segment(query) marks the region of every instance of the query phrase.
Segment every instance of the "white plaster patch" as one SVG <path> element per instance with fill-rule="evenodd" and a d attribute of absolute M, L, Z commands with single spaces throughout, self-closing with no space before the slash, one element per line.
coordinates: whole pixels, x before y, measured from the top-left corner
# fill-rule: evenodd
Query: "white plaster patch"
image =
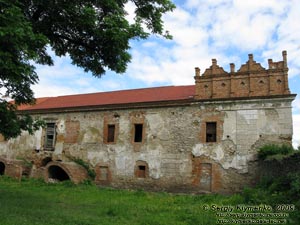
<path fill-rule="evenodd" d="M 6 155 L 6 154 L 8 150 L 8 144 L 7 146 L 6 142 L 2 142 L 4 143 L 0 143 L 0 154 L 1 156 Z"/>
<path fill-rule="evenodd" d="M 63 150 L 63 143 L 61 142 L 55 144 L 55 149 L 54 153 L 55 155 L 59 155 L 62 154 Z"/>
<path fill-rule="evenodd" d="M 99 137 L 99 133 L 100 133 L 97 129 L 90 127 L 86 130 L 86 131 L 83 136 L 83 138 L 82 142 L 85 143 L 93 143 L 97 142 L 97 141 Z"/>
<path fill-rule="evenodd" d="M 236 112 L 246 120 L 247 124 L 250 124 L 254 121 L 252 120 L 256 120 L 258 117 L 258 110 L 241 110 Z"/>
<path fill-rule="evenodd" d="M 231 162 L 226 162 L 222 164 L 224 165 L 222 165 L 224 169 L 235 168 L 233 169 L 241 170 L 238 172 L 244 173 L 248 172 L 247 163 L 247 158 L 249 157 L 245 156 L 235 155 L 232 160 Z"/>
<path fill-rule="evenodd" d="M 57 124 L 56 130 L 57 129 L 56 131 L 59 133 L 65 133 L 65 120 L 63 119 L 61 119 Z"/>
<path fill-rule="evenodd" d="M 131 152 L 126 152 L 126 147 L 124 146 L 125 147 L 120 147 L 116 149 L 115 163 L 116 173 L 118 175 L 129 176 L 133 176 L 134 172 L 134 166 L 135 164 L 134 159 Z"/>
<path fill-rule="evenodd" d="M 42 135 L 42 128 L 41 128 L 34 133 L 35 144 L 35 148 L 38 150 L 40 150 L 42 146 L 41 147 Z"/>
<path fill-rule="evenodd" d="M 196 157 L 203 156 L 201 155 L 207 156 L 217 161 L 219 161 L 223 159 L 224 157 L 224 152 L 221 146 L 219 145 L 212 146 L 208 146 L 203 144 L 197 144 L 193 147 L 192 152 L 192 154 Z"/>
<path fill-rule="evenodd" d="M 205 153 L 203 146 L 205 145 L 201 144 L 197 144 L 193 147 L 192 152 L 192 153 L 195 157 L 199 157 L 203 155 L 206 155 L 206 151 Z"/>
<path fill-rule="evenodd" d="M 94 166 L 100 162 L 100 161 L 103 162 L 108 162 L 109 160 L 108 153 L 106 152 L 100 151 L 102 152 L 96 151 L 89 151 L 87 155 L 88 160 L 90 161 L 93 166 Z"/>
<path fill-rule="evenodd" d="M 164 124 L 164 122 L 162 118 L 159 114 L 148 114 L 146 118 L 149 124 L 149 125 L 151 132 L 155 133 L 159 132 L 162 128 L 162 124 Z"/>
<path fill-rule="evenodd" d="M 214 150 L 214 151 L 216 155 L 216 157 L 214 159 L 218 161 L 222 160 L 224 157 L 224 152 L 221 146 L 219 144 Z"/>
<path fill-rule="evenodd" d="M 154 179 L 158 179 L 162 176 L 161 171 L 161 163 L 160 152 L 162 152 L 162 149 L 160 148 L 156 149 L 147 149 L 147 153 L 143 153 L 138 156 L 137 160 L 142 160 L 148 163 L 149 169 L 149 176 Z"/>

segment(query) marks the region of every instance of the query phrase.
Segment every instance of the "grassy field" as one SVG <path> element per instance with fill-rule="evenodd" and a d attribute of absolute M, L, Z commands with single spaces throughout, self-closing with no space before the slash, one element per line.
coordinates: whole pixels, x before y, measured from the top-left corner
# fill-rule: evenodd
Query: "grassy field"
<path fill-rule="evenodd" d="M 207 206 L 211 207 L 213 205 L 223 206 L 230 205 L 234 206 L 244 203 L 245 199 L 240 195 L 225 196 L 217 195 L 177 195 L 165 193 L 152 193 L 141 191 L 116 190 L 105 188 L 99 188 L 93 185 L 85 185 L 83 184 L 76 186 L 68 182 L 56 184 L 47 184 L 41 181 L 25 179 L 20 182 L 6 177 L 0 177 L 0 225 L 32 225 L 36 224 L 41 225 L 95 225 L 99 224 L 124 225 L 133 225 L 137 224 L 144 225 L 208 225 L 217 224 L 217 220 L 216 211 L 209 209 L 203 209 Z"/>

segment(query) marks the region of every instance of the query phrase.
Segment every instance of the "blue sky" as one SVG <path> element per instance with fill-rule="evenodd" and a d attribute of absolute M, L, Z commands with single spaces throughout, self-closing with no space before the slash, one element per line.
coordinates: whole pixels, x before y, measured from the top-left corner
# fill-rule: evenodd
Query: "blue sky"
<path fill-rule="evenodd" d="M 37 66 L 37 72 L 40 79 L 39 84 L 32 86 L 36 97 L 65 95 L 69 94 L 97 92 L 126 89 L 171 85 L 185 85 L 194 83 L 194 68 L 199 67 L 202 72 L 211 65 L 211 59 L 216 58 L 220 66 L 229 72 L 229 63 L 235 63 L 237 69 L 248 60 L 248 54 L 252 52 L 255 60 L 267 69 L 267 61 L 270 57 L 275 61 L 282 61 L 282 50 L 288 50 L 289 83 L 292 93 L 299 94 L 300 88 L 300 0 L 248 0 L 174 0 L 177 7 L 173 12 L 164 16 L 165 27 L 173 36 L 173 40 L 166 40 L 157 36 L 151 36 L 148 40 L 131 41 L 131 48 L 132 60 L 124 74 L 119 74 L 109 71 L 100 79 L 94 77 L 89 73 L 84 73 L 83 70 L 73 65 L 68 57 L 61 58 L 53 56 L 55 63 L 53 67 Z M 293 141 L 295 146 L 300 145 L 300 99 L 298 95 L 293 104 L 293 112 L 294 134 Z M 127 4 L 128 20 L 133 21 L 134 4 Z"/>

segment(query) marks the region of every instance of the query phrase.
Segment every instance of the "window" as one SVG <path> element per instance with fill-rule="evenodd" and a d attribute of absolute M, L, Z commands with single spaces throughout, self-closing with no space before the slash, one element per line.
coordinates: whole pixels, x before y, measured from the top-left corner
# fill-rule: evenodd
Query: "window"
<path fill-rule="evenodd" d="M 134 174 L 135 172 L 135 177 L 138 178 L 148 178 L 149 176 L 149 167 L 147 163 L 147 162 L 139 160 L 139 161 L 136 162 L 135 169 Z"/>
<path fill-rule="evenodd" d="M 207 122 L 206 125 L 206 142 L 216 142 L 217 140 L 217 131 L 216 126 L 217 128 L 216 124 L 217 126 L 216 122 Z"/>
<path fill-rule="evenodd" d="M 45 149 L 52 150 L 54 149 L 55 139 L 55 123 L 47 123 L 46 126 L 45 144 Z"/>
<path fill-rule="evenodd" d="M 142 165 L 140 165 L 138 166 L 137 177 L 140 178 L 146 178 L 146 166 Z"/>
<path fill-rule="evenodd" d="M 143 124 L 134 124 L 134 142 L 142 142 L 143 138 Z"/>
<path fill-rule="evenodd" d="M 110 117 L 106 117 L 104 118 L 103 131 L 103 143 L 106 144 L 116 144 L 117 140 L 118 142 L 119 125 L 118 121 L 116 121 L 112 118 Z"/>
<path fill-rule="evenodd" d="M 115 141 L 115 126 L 114 124 L 110 124 L 109 126 L 108 124 L 107 131 L 107 143 L 111 143 Z"/>

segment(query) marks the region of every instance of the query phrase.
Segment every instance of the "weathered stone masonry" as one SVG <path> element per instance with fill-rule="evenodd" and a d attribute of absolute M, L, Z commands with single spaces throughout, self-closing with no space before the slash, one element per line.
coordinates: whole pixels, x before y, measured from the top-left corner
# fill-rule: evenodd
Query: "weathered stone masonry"
<path fill-rule="evenodd" d="M 100 185 L 105 185 L 124 188 L 144 188 L 154 190 L 162 190 L 188 192 L 208 192 L 231 193 L 241 190 L 245 185 L 253 185 L 257 180 L 257 149 L 267 143 L 291 143 L 292 135 L 292 124 L 291 103 L 296 96 L 290 93 L 288 86 L 286 52 L 283 51 L 283 61 L 277 62 L 269 61 L 269 69 L 265 69 L 249 55 L 249 59 L 236 73 L 234 63 L 229 73 L 225 71 L 213 60 L 212 65 L 200 76 L 200 69 L 196 67 L 195 86 L 165 87 L 83 95 L 58 97 L 40 100 L 36 106 L 20 108 L 20 114 L 28 112 L 35 117 L 44 119 L 47 124 L 46 128 L 41 129 L 31 136 L 25 132 L 18 138 L 0 142 L 0 173 L 16 177 L 27 175 L 33 177 L 42 177 L 47 181 L 53 181 L 70 179 L 77 184 L 88 177 L 86 169 L 80 165 L 75 163 L 73 159 L 80 159 L 88 164 L 96 173 L 95 182 Z M 24 166 L 24 161 L 32 163 L 31 168 Z"/>

